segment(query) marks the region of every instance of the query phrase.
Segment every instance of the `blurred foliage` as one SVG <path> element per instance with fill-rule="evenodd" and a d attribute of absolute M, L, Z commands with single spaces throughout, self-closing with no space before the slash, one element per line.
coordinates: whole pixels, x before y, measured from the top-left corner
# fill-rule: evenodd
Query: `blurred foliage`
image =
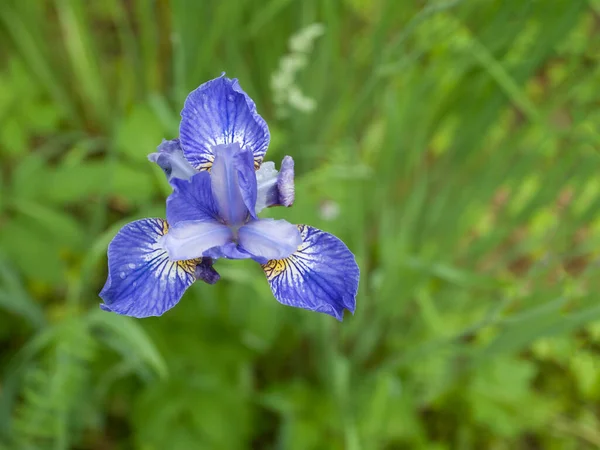
<path fill-rule="evenodd" d="M 383 449 L 600 449 L 600 305 L 598 301 L 600 250 L 600 127 L 600 0 L 459 0 L 417 1 L 371 0 L 129 0 L 2 0 L 0 6 L 0 440 L 6 449 Z M 258 267 L 244 261 L 218 263 L 223 280 L 215 286 L 195 284 L 176 308 L 160 318 L 134 320 L 99 311 L 97 293 L 104 282 L 106 245 L 122 224 L 140 217 L 162 217 L 169 188 L 158 169 L 145 160 L 163 138 L 177 137 L 178 113 L 188 92 L 223 71 L 239 79 L 269 123 L 273 138 L 267 159 L 277 161 L 289 153 L 297 162 L 297 204 L 274 215 L 334 232 L 354 251 L 362 271 L 357 313 L 339 324 L 330 317 L 278 305 Z M 313 112 L 293 112 L 278 118 L 270 81 L 289 49 L 289 38 L 317 22 L 325 27 L 290 86 L 316 102 Z"/>

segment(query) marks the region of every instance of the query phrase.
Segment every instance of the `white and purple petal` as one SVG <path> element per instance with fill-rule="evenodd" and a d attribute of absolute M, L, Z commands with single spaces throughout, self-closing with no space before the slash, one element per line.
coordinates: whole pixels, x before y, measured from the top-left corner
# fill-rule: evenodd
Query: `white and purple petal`
<path fill-rule="evenodd" d="M 278 172 L 275 168 L 275 164 L 271 161 L 267 161 L 262 164 L 256 172 L 257 184 L 257 200 L 255 206 L 255 212 L 258 213 L 266 207 L 276 204 L 278 200 L 278 195 L 277 182 Z"/>
<path fill-rule="evenodd" d="M 293 204 L 295 195 L 294 176 L 294 160 L 289 156 L 285 156 L 281 165 L 281 170 L 277 171 L 273 162 L 264 162 L 256 172 L 257 184 L 257 199 L 255 207 L 256 213 L 267 207 L 276 206 L 284 206 L 288 207 Z"/>
<path fill-rule="evenodd" d="M 302 243 L 300 233 L 297 227 L 284 220 L 264 219 L 249 222 L 238 230 L 238 240 L 240 248 L 251 254 L 254 259 L 261 263 L 265 263 L 269 260 L 286 258 L 294 253 Z"/>
<path fill-rule="evenodd" d="M 171 183 L 174 189 L 173 193 L 167 198 L 166 205 L 166 214 L 168 223 L 173 226 L 182 221 L 215 221 L 218 217 L 218 209 L 212 193 L 211 178 L 209 172 L 198 172 L 188 180 L 173 179 Z"/>
<path fill-rule="evenodd" d="M 190 93 L 186 100 L 181 114 L 180 139 L 184 155 L 194 168 L 201 170 L 208 170 L 212 165 L 215 156 L 214 149 L 217 145 L 225 145 L 237 142 L 241 148 L 250 150 L 257 165 L 261 163 L 267 150 L 270 138 L 268 127 L 265 121 L 256 111 L 256 105 L 240 87 L 237 79 L 230 79 L 223 76 L 205 83 Z"/>
<path fill-rule="evenodd" d="M 179 139 L 175 139 L 173 140 L 165 140 L 158 146 L 157 151 L 148 155 L 148 159 L 152 162 L 156 163 L 164 172 L 170 182 L 176 179 L 188 180 L 197 172 L 186 159 L 184 156 L 180 146 Z"/>
<path fill-rule="evenodd" d="M 330 234 L 315 228 L 304 225 L 299 225 L 303 243 L 295 253 L 284 259 L 275 259 L 270 261 L 262 266 L 275 298 L 281 303 L 287 305 L 325 313 L 342 320 L 344 308 L 354 313 L 359 279 L 359 268 L 352 253 L 342 241 Z"/>
<path fill-rule="evenodd" d="M 103 300 L 102 309 L 124 315 L 140 318 L 151 316 L 159 316 L 176 305 L 187 288 L 196 280 L 195 271 L 198 260 L 173 262 L 169 260 L 167 253 L 160 241 L 167 232 L 167 223 L 161 219 L 143 219 L 125 225 L 117 234 L 108 246 L 108 280 L 99 295 Z"/>
<path fill-rule="evenodd" d="M 227 244 L 233 240 L 233 234 L 230 228 L 220 222 L 214 221 L 200 221 L 196 220 L 179 222 L 170 228 L 168 234 L 161 238 L 161 243 L 168 253 L 169 258 L 174 261 L 194 259 L 202 257 L 207 250 Z"/>

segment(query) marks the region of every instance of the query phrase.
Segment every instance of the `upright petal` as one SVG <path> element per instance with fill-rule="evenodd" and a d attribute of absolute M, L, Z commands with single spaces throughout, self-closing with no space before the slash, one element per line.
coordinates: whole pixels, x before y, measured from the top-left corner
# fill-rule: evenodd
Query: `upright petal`
<path fill-rule="evenodd" d="M 168 231 L 167 223 L 161 219 L 143 219 L 125 225 L 117 234 L 108 246 L 108 279 L 100 295 L 104 302 L 102 309 L 120 314 L 141 318 L 151 316 L 159 316 L 176 305 L 185 291 L 196 280 L 195 269 L 199 260 L 173 262 L 169 259 L 166 251 L 159 242 Z"/>
<path fill-rule="evenodd" d="M 354 313 L 359 279 L 359 269 L 353 255 L 342 241 L 330 234 L 306 225 L 298 225 L 303 242 L 298 251 L 285 259 L 271 260 L 262 266 L 275 298 L 281 303 L 292 306 L 325 313 L 342 320 L 344 308 Z"/>
<path fill-rule="evenodd" d="M 239 177 L 239 169 L 240 161 L 236 156 L 240 151 L 238 143 L 228 145 L 220 145 L 215 148 L 215 159 L 210 174 L 212 190 L 218 209 L 221 218 L 229 225 L 240 225 L 247 219 L 248 212 L 240 186 Z"/>
<path fill-rule="evenodd" d="M 178 223 L 171 227 L 169 232 L 161 239 L 161 243 L 168 253 L 169 258 L 174 261 L 194 259 L 202 257 L 205 251 L 214 247 L 221 246 L 232 241 L 233 237 L 232 231 L 226 226 L 216 221 L 184 221 Z"/>
<path fill-rule="evenodd" d="M 277 206 L 284 206 L 288 207 L 293 204 L 295 195 L 294 176 L 294 160 L 289 156 L 285 156 L 282 162 L 281 171 L 277 171 L 273 162 L 264 162 L 256 172 L 257 184 L 257 199 L 255 207 L 256 214 L 266 207 Z"/>
<path fill-rule="evenodd" d="M 180 179 L 187 180 L 190 178 L 197 172 L 185 158 L 180 146 L 179 139 L 169 140 L 170 141 L 165 140 L 159 145 L 156 152 L 148 155 L 148 159 L 158 165 L 164 172 L 169 182 L 175 179 Z"/>
<path fill-rule="evenodd" d="M 265 263 L 269 260 L 276 259 L 283 259 L 293 254 L 298 248 L 302 242 L 300 233 L 297 227 L 284 220 L 264 219 L 252 221 L 240 228 L 238 232 L 238 239 L 240 247 L 252 255 L 254 259 L 261 263 Z"/>
<path fill-rule="evenodd" d="M 276 204 L 278 199 L 278 195 L 277 182 L 278 172 L 275 168 L 275 164 L 271 161 L 267 161 L 262 164 L 256 172 L 257 184 L 257 200 L 255 206 L 255 212 L 258 213 L 266 207 Z"/>
<path fill-rule="evenodd" d="M 218 209 L 212 193 L 211 182 L 211 178 L 209 172 L 198 172 L 188 181 L 184 180 L 174 179 L 171 183 L 174 189 L 173 193 L 167 198 L 166 207 L 166 214 L 168 223 L 172 226 L 182 221 L 215 221 L 218 217 Z"/>
<path fill-rule="evenodd" d="M 215 156 L 214 147 L 218 145 L 237 143 L 243 148 L 251 151 L 257 164 L 260 165 L 268 147 L 270 136 L 266 122 L 256 111 L 255 104 L 239 85 L 237 79 L 230 79 L 223 76 L 205 83 L 189 94 L 185 102 L 184 107 L 181 113 L 182 119 L 180 126 L 180 139 L 184 154 L 193 167 L 200 170 L 206 170 L 210 168 Z"/>
<path fill-rule="evenodd" d="M 278 204 L 288 207 L 294 203 L 295 197 L 294 172 L 294 162 L 291 156 L 285 156 L 282 162 L 280 173 L 277 179 L 278 197 Z"/>

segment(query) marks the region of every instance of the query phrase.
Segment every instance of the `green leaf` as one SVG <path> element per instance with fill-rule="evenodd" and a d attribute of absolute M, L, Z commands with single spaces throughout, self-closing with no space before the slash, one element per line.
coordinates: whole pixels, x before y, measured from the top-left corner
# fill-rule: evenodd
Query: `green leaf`
<path fill-rule="evenodd" d="M 145 364 L 150 368 L 161 378 L 166 378 L 168 374 L 167 365 L 152 341 L 141 326 L 136 323 L 135 319 L 114 314 L 103 311 L 98 308 L 90 313 L 87 318 L 91 326 L 109 333 L 115 337 L 118 348 L 124 358 L 138 359 L 141 364 Z M 100 303 L 99 297 L 97 302 Z"/>

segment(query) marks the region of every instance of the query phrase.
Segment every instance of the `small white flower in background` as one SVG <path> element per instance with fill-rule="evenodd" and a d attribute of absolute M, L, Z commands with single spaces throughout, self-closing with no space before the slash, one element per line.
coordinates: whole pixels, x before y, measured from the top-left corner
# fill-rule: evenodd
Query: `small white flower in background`
<path fill-rule="evenodd" d="M 308 113 L 314 110 L 317 106 L 315 100 L 303 94 L 296 82 L 296 74 L 308 65 L 308 57 L 312 51 L 315 40 L 325 32 L 325 28 L 322 24 L 316 23 L 308 26 L 300 30 L 289 39 L 289 48 L 290 52 L 282 57 L 279 62 L 278 70 L 271 77 L 271 86 L 274 102 L 277 106 L 277 115 L 280 117 L 287 117 L 289 113 L 290 108 L 304 113 Z"/>
<path fill-rule="evenodd" d="M 314 41 L 325 32 L 325 27 L 319 23 L 314 23 L 302 29 L 289 39 L 289 46 L 291 51 L 295 53 L 302 53 L 309 54 L 312 50 Z"/>
<path fill-rule="evenodd" d="M 338 203 L 334 201 L 330 200 L 326 200 L 321 203 L 319 212 L 322 219 L 324 220 L 331 221 L 335 219 L 339 216 L 340 212 L 340 207 Z"/>
<path fill-rule="evenodd" d="M 316 102 L 315 100 L 304 95 L 297 86 L 292 86 L 288 93 L 288 101 L 290 106 L 300 111 L 307 113 L 313 111 L 316 107 Z"/>

